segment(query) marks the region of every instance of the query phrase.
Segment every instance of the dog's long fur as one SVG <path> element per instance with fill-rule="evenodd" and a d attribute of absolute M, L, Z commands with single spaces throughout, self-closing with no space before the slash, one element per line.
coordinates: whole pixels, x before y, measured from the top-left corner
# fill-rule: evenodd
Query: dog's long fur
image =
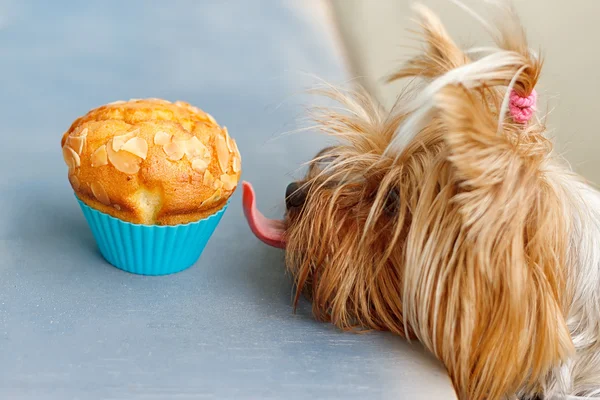
<path fill-rule="evenodd" d="M 303 290 L 312 299 L 314 315 L 343 329 L 366 328 L 391 331 L 404 337 L 417 339 L 445 364 L 460 399 L 550 398 L 562 394 L 600 396 L 600 194 L 555 157 L 543 123 L 538 118 L 523 126 L 514 122 L 506 114 L 508 94 L 512 88 L 524 96 L 532 92 L 541 73 L 542 61 L 530 51 L 522 26 L 510 5 L 502 4 L 496 8 L 501 17 L 496 25 L 487 25 L 496 42 L 496 49 L 486 49 L 478 59 L 458 47 L 450 38 L 439 19 L 425 7 L 417 7 L 427 48 L 390 78 L 420 78 L 423 84 L 400 97 L 393 111 L 384 110 L 362 91 L 347 93 L 335 88 L 325 93 L 342 104 L 347 113 L 331 109 L 318 109 L 315 118 L 322 132 L 339 138 L 341 143 L 317 155 L 302 183 L 308 195 L 302 209 L 288 211 L 286 263 L 296 279 L 298 297 Z"/>

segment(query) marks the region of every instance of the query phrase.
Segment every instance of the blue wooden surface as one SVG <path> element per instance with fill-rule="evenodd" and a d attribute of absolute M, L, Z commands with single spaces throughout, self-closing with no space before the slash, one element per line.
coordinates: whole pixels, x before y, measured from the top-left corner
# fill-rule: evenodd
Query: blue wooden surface
<path fill-rule="evenodd" d="M 254 182 L 261 207 L 270 217 L 281 215 L 285 186 L 298 167 L 324 145 L 324 139 L 310 134 L 280 135 L 298 127 L 306 104 L 314 100 L 300 94 L 315 82 L 307 73 L 339 83 L 347 78 L 329 40 L 301 9 L 303 1 L 216 0 L 132 1 L 0 1 L 0 52 L 1 56 L 0 129 L 0 399 L 327 399 L 340 398 L 435 399 L 453 398 L 445 372 L 418 348 L 388 334 L 355 335 L 340 333 L 327 324 L 315 323 L 305 302 L 295 316 L 290 306 L 291 284 L 284 272 L 282 252 L 264 246 L 252 236 L 243 219 L 239 191 L 233 196 L 229 209 L 197 265 L 180 274 L 155 278 L 129 275 L 110 266 L 99 256 L 90 232 L 69 187 L 60 149 L 60 137 L 76 117 L 99 105 L 119 99 L 154 97 L 187 101 L 210 112 L 237 139 L 243 158 L 244 179 Z"/>

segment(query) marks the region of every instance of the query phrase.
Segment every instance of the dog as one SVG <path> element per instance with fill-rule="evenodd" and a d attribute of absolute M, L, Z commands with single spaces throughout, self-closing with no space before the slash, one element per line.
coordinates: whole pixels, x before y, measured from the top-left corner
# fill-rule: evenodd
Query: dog
<path fill-rule="evenodd" d="M 555 152 L 543 118 L 535 113 L 536 89 L 543 65 L 543 59 L 530 49 L 520 20 L 511 3 L 487 0 L 498 17 L 493 24 L 478 16 L 497 46 L 462 50 L 452 39 L 438 17 L 425 6 L 415 6 L 422 32 L 423 51 L 407 62 L 387 80 L 412 79 L 416 83 L 401 94 L 392 110 L 385 110 L 362 89 L 346 91 L 333 87 L 323 92 L 342 107 L 313 109 L 312 116 L 320 132 L 338 139 L 339 143 L 324 149 L 311 160 L 305 177 L 288 185 L 285 195 L 286 211 L 282 221 L 267 220 L 257 209 L 251 184 L 243 182 L 243 207 L 252 232 L 265 243 L 286 250 L 286 265 L 294 279 L 296 289 L 295 306 L 303 292 L 312 303 L 313 316 L 345 330 L 363 329 L 389 331 L 410 340 L 417 340 L 445 365 L 459 399 L 557 399 L 569 395 L 600 397 L 600 193 L 572 170 Z"/>

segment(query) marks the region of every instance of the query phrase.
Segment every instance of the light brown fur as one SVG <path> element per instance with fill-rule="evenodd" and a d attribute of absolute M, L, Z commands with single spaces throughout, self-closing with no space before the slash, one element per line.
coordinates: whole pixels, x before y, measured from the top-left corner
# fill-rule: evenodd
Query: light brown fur
<path fill-rule="evenodd" d="M 445 87 L 434 98 L 434 113 L 428 124 L 397 154 L 390 155 L 387 151 L 401 124 L 411 115 L 401 110 L 408 97 L 399 98 L 399 111 L 388 113 L 362 92 L 346 94 L 336 89 L 326 93 L 347 108 L 347 114 L 328 109 L 316 109 L 315 119 L 323 132 L 339 138 L 342 143 L 317 156 L 301 182 L 308 195 L 301 210 L 290 210 L 286 217 L 286 263 L 296 280 L 298 301 L 301 291 L 310 296 L 315 316 L 346 330 L 361 328 L 391 331 L 404 337 L 415 338 L 440 359 L 447 368 L 460 399 L 506 399 L 519 393 L 529 397 L 542 392 L 541 383 L 546 375 L 574 351 L 564 317 L 571 300 L 566 284 L 568 224 L 563 214 L 563 196 L 546 180 L 545 164 L 551 156 L 552 145 L 544 136 L 545 126 L 535 121 L 523 127 L 506 118 L 498 129 L 498 115 L 508 84 L 517 76 L 514 87 L 521 95 L 529 94 L 539 79 L 542 62 L 530 54 L 522 29 L 507 21 L 508 26 L 497 39 L 498 46 L 521 56 L 520 63 L 499 68 L 493 76 L 470 88 L 456 83 Z M 420 8 L 426 49 L 390 79 L 413 77 L 431 80 L 471 61 L 448 36 L 438 19 L 428 10 Z M 393 212 L 386 212 L 386 199 L 394 190 L 399 199 Z M 320 158 L 332 155 L 336 158 L 325 166 L 319 166 Z"/>

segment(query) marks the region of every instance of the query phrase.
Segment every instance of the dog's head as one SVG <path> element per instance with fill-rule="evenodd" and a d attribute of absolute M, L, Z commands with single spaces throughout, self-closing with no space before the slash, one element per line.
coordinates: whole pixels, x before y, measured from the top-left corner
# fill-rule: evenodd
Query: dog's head
<path fill-rule="evenodd" d="M 295 278 L 297 289 L 296 302 L 302 290 L 311 298 L 315 316 L 345 329 L 361 327 L 390 331 L 419 340 L 447 366 L 460 398 L 495 399 L 521 391 L 537 392 L 540 379 L 573 349 L 563 315 L 567 232 L 561 196 L 544 177 L 544 166 L 551 161 L 551 145 L 544 135 L 545 127 L 525 104 L 535 90 L 542 61 L 530 52 L 521 25 L 510 7 L 502 8 L 504 20 L 493 31 L 498 49 L 484 49 L 479 58 L 472 58 L 452 41 L 437 18 L 422 6 L 419 10 L 427 48 L 390 78 L 421 77 L 424 83 L 399 98 L 395 110 L 384 111 L 364 92 L 345 93 L 337 89 L 328 92 L 347 112 L 320 108 L 314 118 L 322 131 L 340 139 L 339 144 L 325 149 L 314 157 L 304 178 L 289 184 L 285 193 L 287 211 L 283 221 L 269 221 L 257 211 L 251 186 L 244 184 L 244 207 L 253 232 L 265 242 L 286 249 L 286 263 Z"/>

